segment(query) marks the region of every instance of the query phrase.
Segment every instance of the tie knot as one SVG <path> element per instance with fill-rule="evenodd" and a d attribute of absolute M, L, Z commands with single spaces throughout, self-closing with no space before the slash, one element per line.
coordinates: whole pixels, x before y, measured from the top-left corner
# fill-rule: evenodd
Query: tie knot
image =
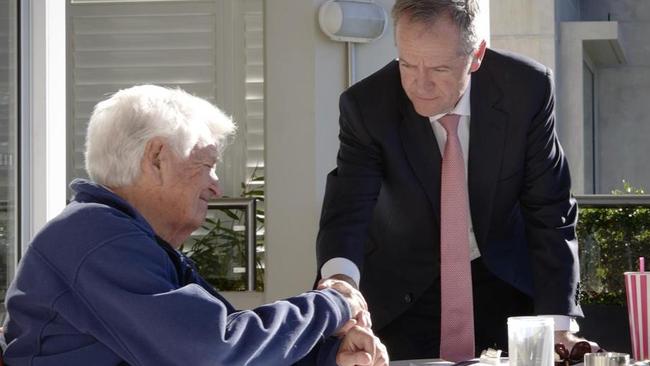
<path fill-rule="evenodd" d="M 438 120 L 445 130 L 446 130 L 447 134 L 451 134 L 454 135 L 457 133 L 460 116 L 461 115 L 455 114 L 447 114 L 443 116 Z"/>

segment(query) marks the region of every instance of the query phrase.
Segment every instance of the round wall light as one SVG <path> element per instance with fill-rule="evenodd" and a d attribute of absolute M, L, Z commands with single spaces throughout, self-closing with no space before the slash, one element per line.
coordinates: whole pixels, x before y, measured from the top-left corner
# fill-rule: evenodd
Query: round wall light
<path fill-rule="evenodd" d="M 319 23 L 322 31 L 330 38 L 335 41 L 347 42 L 366 43 L 380 38 L 384 33 L 387 27 L 387 15 L 384 9 L 370 0 L 329 0 L 322 4 L 319 10 Z"/>

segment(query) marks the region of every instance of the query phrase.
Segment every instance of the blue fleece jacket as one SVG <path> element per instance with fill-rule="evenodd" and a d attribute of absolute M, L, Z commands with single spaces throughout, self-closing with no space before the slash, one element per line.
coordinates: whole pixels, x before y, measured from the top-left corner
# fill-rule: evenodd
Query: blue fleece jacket
<path fill-rule="evenodd" d="M 332 335 L 351 315 L 346 300 L 333 290 L 313 291 L 247 311 L 237 311 L 196 273 L 186 258 L 158 239 L 149 224 L 131 205 L 105 188 L 88 181 L 76 180 L 71 185 L 76 192 L 75 199 L 36 236 L 23 258 L 6 297 L 8 317 L 4 327 L 8 347 L 4 355 L 6 363 L 11 366 L 41 366 L 190 365 L 290 365 L 295 363 L 314 365 L 333 365 L 338 342 Z"/>

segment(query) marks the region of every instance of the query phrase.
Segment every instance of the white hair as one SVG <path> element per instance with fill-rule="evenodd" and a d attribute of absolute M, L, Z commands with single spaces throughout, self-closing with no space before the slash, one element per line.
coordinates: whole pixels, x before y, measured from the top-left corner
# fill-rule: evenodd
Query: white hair
<path fill-rule="evenodd" d="M 86 139 L 85 164 L 89 177 L 97 183 L 111 187 L 120 187 L 132 184 L 140 173 L 140 165 L 147 142 L 154 137 L 163 137 L 183 157 L 188 157 L 192 149 L 198 145 L 217 144 L 219 158 L 230 137 L 234 134 L 236 128 L 232 120 L 219 109 L 204 99 L 191 95 L 180 89 L 173 89 L 152 85 L 141 85 L 118 91 L 108 99 L 100 102 L 96 105 L 89 122 Z"/>

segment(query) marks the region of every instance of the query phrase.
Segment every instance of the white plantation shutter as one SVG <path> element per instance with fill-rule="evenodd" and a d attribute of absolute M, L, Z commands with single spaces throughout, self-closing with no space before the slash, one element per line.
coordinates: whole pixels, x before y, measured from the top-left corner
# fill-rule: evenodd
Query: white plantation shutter
<path fill-rule="evenodd" d="M 178 87 L 215 103 L 238 122 L 238 135 L 227 151 L 217 171 L 226 195 L 239 196 L 241 183 L 247 179 L 247 166 L 254 164 L 263 166 L 263 95 L 259 91 L 263 90 L 262 31 L 261 25 L 263 4 L 261 0 L 150 1 L 72 1 L 69 8 L 69 92 L 69 179 L 86 176 L 83 155 L 86 126 L 94 105 L 116 91 L 137 84 L 151 83 L 173 87 Z M 255 100 L 248 101 L 249 73 L 255 85 L 250 93 Z M 248 41 L 249 15 L 259 20 L 251 22 L 251 42 Z M 250 160 L 248 154 L 257 154 Z M 255 126 L 248 127 L 249 120 Z M 249 109 L 254 118 L 249 118 Z"/>

